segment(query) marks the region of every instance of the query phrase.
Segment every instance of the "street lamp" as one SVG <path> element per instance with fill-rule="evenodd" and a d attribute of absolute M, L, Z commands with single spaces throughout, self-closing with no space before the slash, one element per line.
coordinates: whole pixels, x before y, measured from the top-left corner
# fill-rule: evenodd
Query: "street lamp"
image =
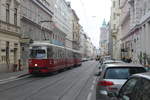
<path fill-rule="evenodd" d="M 40 33 L 41 37 L 41 42 L 42 40 L 42 31 L 44 24 L 49 22 L 52 23 L 54 21 L 48 20 L 42 20 L 44 21 L 40 21 L 41 27 L 41 35 Z M 44 38 L 46 41 L 46 37 L 44 32 Z"/>

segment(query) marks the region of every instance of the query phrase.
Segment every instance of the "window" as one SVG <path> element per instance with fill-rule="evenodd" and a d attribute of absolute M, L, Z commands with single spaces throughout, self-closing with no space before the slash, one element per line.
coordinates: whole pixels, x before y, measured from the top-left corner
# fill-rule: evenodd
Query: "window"
<path fill-rule="evenodd" d="M 32 49 L 30 55 L 31 58 L 42 59 L 46 59 L 47 58 L 46 51 L 43 49 L 39 49 L 35 50 L 37 49 Z"/>
<path fill-rule="evenodd" d="M 113 3 L 113 7 L 115 7 L 116 2 L 114 0 Z"/>
<path fill-rule="evenodd" d="M 128 81 L 126 83 L 121 89 L 119 95 L 122 99 L 120 100 L 137 100 L 134 98 L 135 94 L 133 91 L 136 85 L 139 81 L 139 79 L 137 78 L 133 78 Z M 139 91 L 139 90 L 138 89 L 138 91 Z M 134 94 L 134 95 L 133 96 L 133 94 Z"/>
<path fill-rule="evenodd" d="M 116 18 L 116 14 L 114 12 L 113 15 L 114 13 L 113 17 L 114 21 Z"/>
<path fill-rule="evenodd" d="M 147 71 L 143 68 L 141 67 L 130 67 L 129 68 L 127 67 L 122 68 L 120 67 L 113 68 L 114 67 L 110 68 L 107 68 L 104 78 L 105 76 L 105 79 L 128 79 L 129 77 L 130 76 L 137 73 L 142 73 Z"/>
<path fill-rule="evenodd" d="M 114 24 L 113 27 L 114 31 L 116 28 L 116 24 Z"/>
<path fill-rule="evenodd" d="M 14 24 L 17 25 L 17 8 L 15 8 L 14 11 Z"/>
<path fill-rule="evenodd" d="M 47 50 L 48 59 L 49 58 L 53 58 L 53 51 L 52 47 L 48 47 Z"/>
<path fill-rule="evenodd" d="M 129 69 L 125 68 L 111 68 L 107 69 L 105 76 L 105 79 L 127 79 L 129 76 Z"/>
<path fill-rule="evenodd" d="M 143 91 L 141 91 L 142 93 L 141 92 L 142 97 L 141 95 L 141 100 L 149 100 L 150 98 L 150 81 L 145 79 L 142 79 L 142 82 L 143 86 L 142 84 L 143 88 L 142 87 Z"/>
<path fill-rule="evenodd" d="M 10 17 L 10 6 L 7 2 L 6 7 L 6 22 L 9 23 Z"/>

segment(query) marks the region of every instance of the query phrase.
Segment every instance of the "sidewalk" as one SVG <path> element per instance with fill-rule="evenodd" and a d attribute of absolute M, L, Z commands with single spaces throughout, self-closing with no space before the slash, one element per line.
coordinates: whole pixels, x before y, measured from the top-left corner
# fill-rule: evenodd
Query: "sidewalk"
<path fill-rule="evenodd" d="M 0 73 L 0 81 L 2 81 L 6 80 L 19 78 L 24 76 L 28 75 L 28 69 L 24 69 L 23 71 L 14 72 L 6 73 Z"/>

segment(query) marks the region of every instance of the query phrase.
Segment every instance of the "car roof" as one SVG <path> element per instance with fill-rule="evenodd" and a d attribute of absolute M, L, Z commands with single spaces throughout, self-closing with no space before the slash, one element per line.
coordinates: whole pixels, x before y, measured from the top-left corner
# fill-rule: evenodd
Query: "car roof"
<path fill-rule="evenodd" d="M 134 74 L 133 76 L 130 77 L 140 77 L 145 78 L 149 80 L 150 80 L 150 72 L 147 72 L 145 73 Z"/>
<path fill-rule="evenodd" d="M 112 64 L 106 64 L 106 68 L 111 67 L 145 67 L 139 64 L 126 63 L 114 63 Z"/>
<path fill-rule="evenodd" d="M 104 63 L 109 62 L 116 62 L 113 60 L 105 60 Z"/>

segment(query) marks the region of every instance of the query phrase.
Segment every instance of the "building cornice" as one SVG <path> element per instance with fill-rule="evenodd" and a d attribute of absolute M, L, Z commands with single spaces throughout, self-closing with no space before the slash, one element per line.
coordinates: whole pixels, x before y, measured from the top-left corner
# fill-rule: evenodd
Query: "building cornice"
<path fill-rule="evenodd" d="M 21 20 L 24 21 L 25 21 L 32 24 L 33 25 L 39 28 L 40 30 L 41 26 L 41 25 L 38 24 L 25 17 L 22 17 Z M 50 30 L 44 27 L 44 28 L 47 32 L 52 33 L 52 30 Z"/>
<path fill-rule="evenodd" d="M 20 27 L 9 23 L 5 22 L 1 20 L 0 21 L 0 32 L 5 33 L 9 35 L 20 37 L 21 36 L 20 31 Z"/>
<path fill-rule="evenodd" d="M 41 1 L 42 0 L 32 0 L 32 2 L 33 2 L 40 7 L 46 12 L 50 15 L 53 16 L 54 12 L 53 14 L 53 10 L 52 12 L 51 9 L 44 5 Z"/>

